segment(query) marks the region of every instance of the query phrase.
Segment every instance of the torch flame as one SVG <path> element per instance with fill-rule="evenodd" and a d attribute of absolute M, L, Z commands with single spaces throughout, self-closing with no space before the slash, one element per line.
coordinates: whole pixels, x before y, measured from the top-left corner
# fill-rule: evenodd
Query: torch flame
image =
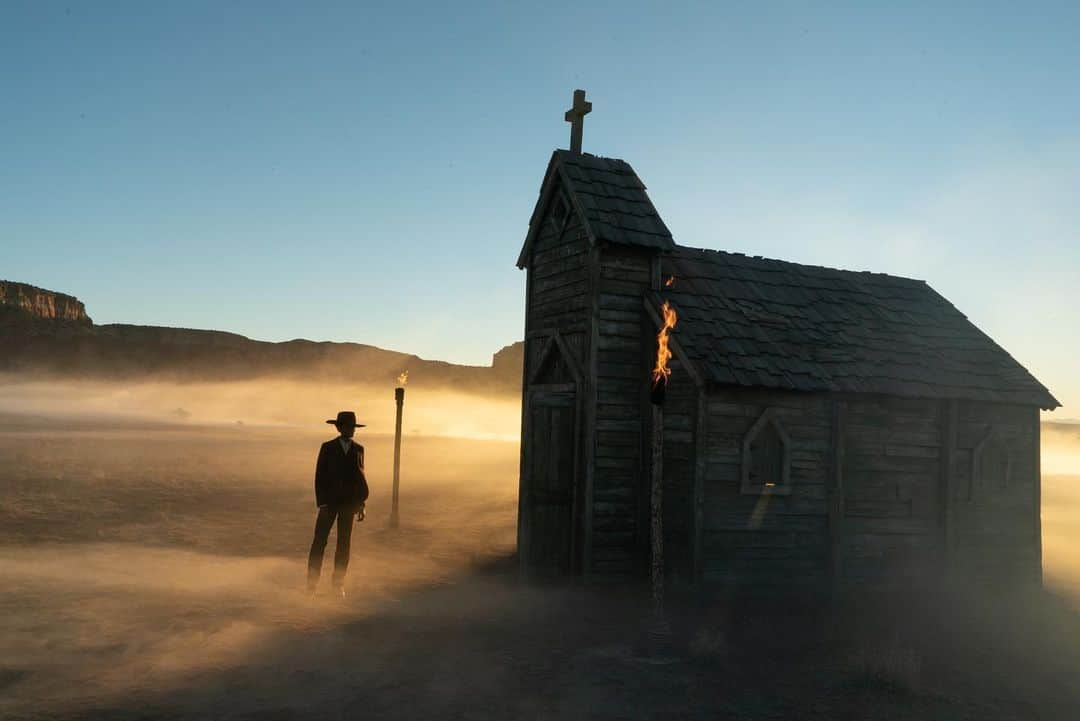
<path fill-rule="evenodd" d="M 653 383 L 654 387 L 667 380 L 671 373 L 668 363 L 672 356 L 669 346 L 669 333 L 675 326 L 677 322 L 677 313 L 671 306 L 669 301 L 665 300 L 661 308 L 663 316 L 663 326 L 657 336 L 658 342 L 656 364 L 652 372 Z"/>
<path fill-rule="evenodd" d="M 397 382 L 399 386 L 403 387 L 407 384 L 408 380 L 408 373 L 407 369 L 397 376 Z"/>
<path fill-rule="evenodd" d="M 673 274 L 667 278 L 664 284 L 664 287 L 669 288 L 674 286 L 676 278 Z"/>

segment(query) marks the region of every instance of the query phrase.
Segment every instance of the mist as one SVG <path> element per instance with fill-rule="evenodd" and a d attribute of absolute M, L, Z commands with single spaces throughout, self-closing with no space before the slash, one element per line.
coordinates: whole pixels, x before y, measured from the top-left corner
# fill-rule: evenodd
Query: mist
<path fill-rule="evenodd" d="M 519 399 L 481 398 L 446 389 L 408 388 L 405 405 L 400 532 L 388 530 L 394 403 L 391 388 L 278 381 L 128 385 L 71 381 L 0 386 L 0 718 L 247 717 L 257 709 L 273 709 L 281 718 L 464 716 L 482 706 L 488 718 L 576 717 L 585 708 L 603 708 L 627 718 L 640 710 L 624 689 L 635 688 L 654 705 L 693 703 L 724 712 L 723 698 L 760 693 L 761 709 L 814 689 L 754 689 L 768 679 L 759 670 L 795 664 L 786 675 L 817 683 L 798 657 L 777 643 L 829 624 L 801 610 L 757 617 L 723 599 L 709 606 L 685 632 L 691 659 L 663 669 L 623 661 L 641 628 L 640 596 L 589 596 L 577 589 L 512 585 L 517 507 Z M 831 647 L 826 665 L 840 680 L 878 674 L 922 690 L 957 672 L 934 666 L 956 658 L 957 667 L 977 669 L 977 654 L 1024 658 L 1037 676 L 993 678 L 995 686 L 1035 694 L 1079 665 L 1067 645 L 1080 631 L 1064 612 L 1026 612 L 968 597 L 945 628 L 899 622 L 894 598 L 883 621 L 863 606 L 852 616 L 864 625 L 840 652 Z M 305 563 L 315 515 L 312 482 L 317 444 L 335 434 L 324 422 L 340 409 L 354 409 L 367 425 L 355 439 L 365 445 L 371 494 L 367 519 L 355 528 L 346 600 L 304 594 Z M 1043 438 L 1044 567 L 1047 586 L 1080 608 L 1080 426 L 1046 425 Z M 671 694 L 671 686 L 707 678 L 708 694 Z M 903 606 L 924 606 L 937 597 L 915 588 Z"/>
<path fill-rule="evenodd" d="M 0 385 L 0 640 L 0 717 L 42 712 L 63 715 L 114 704 L 132 693 L 162 694 L 229 669 L 248 668 L 270 648 L 291 643 L 288 663 L 275 662 L 275 674 L 306 673 L 326 666 L 299 649 L 314 653 L 341 624 L 402 612 L 401 596 L 416 588 L 437 588 L 474 569 L 508 558 L 515 548 L 518 402 L 465 396 L 450 390 L 419 389 L 406 395 L 400 533 L 388 532 L 394 413 L 393 389 L 280 382 L 121 385 L 73 381 Z M 355 409 L 366 427 L 355 438 L 364 445 L 371 496 L 365 521 L 354 530 L 348 599 L 308 598 L 302 589 L 315 512 L 312 482 L 317 445 L 337 433 L 324 422 L 342 408 Z M 478 608 L 497 595 L 477 590 L 466 604 Z"/>
<path fill-rule="evenodd" d="M 105 419 L 112 422 L 135 421 L 159 424 L 283 426 L 308 429 L 319 434 L 327 429 L 322 423 L 341 409 L 354 409 L 370 433 L 393 433 L 395 408 L 392 386 L 379 387 L 349 381 L 346 376 L 340 384 L 282 379 L 262 379 L 243 381 L 174 383 L 153 381 L 119 382 L 79 380 L 25 381 L 0 375 L 0 412 L 24 415 L 66 418 L 71 421 Z M 520 423 L 520 398 L 513 396 L 478 396 L 447 388 L 407 387 L 403 432 L 407 435 L 463 437 L 517 442 Z"/>
<path fill-rule="evenodd" d="M 1044 423 L 1042 441 L 1042 508 L 1044 571 L 1047 584 L 1058 589 L 1080 604 L 1080 424 Z"/>

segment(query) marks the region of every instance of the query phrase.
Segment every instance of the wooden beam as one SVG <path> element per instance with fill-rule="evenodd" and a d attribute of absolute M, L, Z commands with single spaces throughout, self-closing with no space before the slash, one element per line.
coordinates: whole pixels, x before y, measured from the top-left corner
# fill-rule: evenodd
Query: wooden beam
<path fill-rule="evenodd" d="M 637 396 L 639 413 L 636 420 L 638 436 L 638 466 L 633 474 L 635 504 L 634 573 L 648 579 L 650 572 L 649 558 L 651 553 L 650 523 L 651 483 L 650 467 L 651 459 L 652 422 L 649 377 L 655 358 L 655 346 L 648 340 L 655 337 L 655 329 L 646 314 L 639 314 L 642 341 L 637 356 L 637 365 L 632 376 L 638 389 Z M 658 265 L 654 255 L 650 260 L 651 272 L 655 275 Z"/>
<path fill-rule="evenodd" d="M 566 360 L 569 369 L 574 378 L 574 382 L 580 384 L 582 380 L 582 373 L 579 361 L 573 351 L 567 344 L 560 331 L 556 330 L 553 337 L 555 343 Z"/>
<path fill-rule="evenodd" d="M 569 527 L 569 543 L 567 564 L 569 573 L 572 577 L 580 573 L 580 558 L 578 551 L 581 541 L 582 527 L 578 520 L 581 516 L 583 501 L 582 487 L 583 481 L 579 460 L 581 456 L 581 445 L 580 438 L 581 434 L 582 420 L 580 412 L 581 402 L 580 382 L 576 381 L 575 386 L 574 399 L 571 408 L 573 415 L 573 423 L 571 429 L 571 495 Z"/>
<path fill-rule="evenodd" d="M 521 398 L 521 440 L 519 450 L 519 487 L 517 533 L 517 547 L 520 577 L 527 580 L 528 575 L 527 560 L 529 549 L 529 526 L 527 516 L 530 510 L 527 498 L 529 489 L 526 451 L 530 442 L 529 435 L 531 428 L 527 381 L 530 374 L 528 341 L 524 349 L 524 360 L 522 369 Z M 527 338 L 529 330 L 529 312 L 531 296 L 532 272 L 531 267 L 526 270 L 525 327 Z"/>
<path fill-rule="evenodd" d="M 595 475 L 595 464 L 597 445 L 597 415 L 599 403 L 598 385 L 600 308 L 599 303 L 600 249 L 594 242 L 588 254 L 590 295 L 590 328 L 588 346 L 587 374 L 582 385 L 582 425 L 584 480 L 581 510 L 583 531 L 581 549 L 581 572 L 584 582 L 588 583 L 592 578 L 593 550 L 593 526 Z"/>
<path fill-rule="evenodd" d="M 940 505 L 941 537 L 944 558 L 947 565 L 951 566 L 953 560 L 955 543 L 955 530 L 954 503 L 956 484 L 956 460 L 958 425 L 958 401 L 954 399 L 942 401 L 941 477 L 939 500 Z"/>
<path fill-rule="evenodd" d="M 1039 587 L 1043 586 L 1042 546 L 1041 499 L 1041 433 L 1040 408 L 1032 409 L 1033 417 L 1035 464 L 1034 492 L 1033 504 L 1036 563 L 1036 581 Z"/>
<path fill-rule="evenodd" d="M 705 499 L 705 479 L 707 464 L 707 395 L 703 388 L 698 390 L 695 448 L 695 459 L 693 497 L 693 525 L 692 568 L 694 583 L 698 587 L 702 586 L 704 565 L 703 550 L 704 532 L 703 528 Z"/>
<path fill-rule="evenodd" d="M 597 248 L 599 245 L 596 240 L 596 235 L 591 228 L 588 217 L 577 193 L 572 191 L 573 183 L 569 181 L 568 177 L 562 167 L 562 163 L 558 163 L 558 169 L 559 177 L 563 187 L 567 189 L 566 194 L 570 201 L 572 207 L 584 229 L 588 237 L 590 248 Z"/>
<path fill-rule="evenodd" d="M 663 500 L 664 485 L 663 480 L 664 439 L 663 428 L 663 406 L 658 404 L 651 404 L 651 426 L 650 500 L 650 517 L 651 581 L 654 617 L 663 618 L 665 578 Z"/>
<path fill-rule="evenodd" d="M 835 595 L 839 593 L 843 580 L 843 529 L 845 509 L 845 492 L 843 474 L 845 451 L 845 426 L 847 406 L 846 401 L 834 399 L 831 404 L 828 504 L 829 552 L 829 573 L 832 590 Z"/>

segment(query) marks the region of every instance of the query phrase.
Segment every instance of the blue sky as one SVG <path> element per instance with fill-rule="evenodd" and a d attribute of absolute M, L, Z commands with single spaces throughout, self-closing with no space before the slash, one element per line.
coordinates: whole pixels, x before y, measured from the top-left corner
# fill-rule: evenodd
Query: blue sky
<path fill-rule="evenodd" d="M 76 294 L 96 321 L 218 328 L 272 341 L 299 337 L 359 341 L 459 362 L 486 363 L 493 351 L 521 336 L 524 276 L 513 267 L 549 153 L 569 142 L 562 116 L 574 88 L 585 87 L 595 105 L 585 127 L 584 150 L 624 158 L 634 165 L 679 243 L 925 278 L 1037 374 L 1067 406 L 1080 403 L 1072 362 L 1080 351 L 1075 285 L 1080 274 L 1080 104 L 1077 4 L 799 3 L 688 4 L 592 3 L 0 3 L 0 276 Z"/>

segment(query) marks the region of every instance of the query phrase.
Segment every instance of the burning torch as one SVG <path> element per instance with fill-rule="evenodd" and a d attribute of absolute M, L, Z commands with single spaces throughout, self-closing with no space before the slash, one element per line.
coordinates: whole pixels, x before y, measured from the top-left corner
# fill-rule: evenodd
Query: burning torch
<path fill-rule="evenodd" d="M 670 333 L 677 323 L 677 313 L 671 306 L 669 300 L 665 300 L 661 308 L 663 325 L 657 336 L 657 349 L 656 362 L 652 372 L 650 399 L 652 406 L 651 479 L 650 509 L 651 517 L 651 579 L 655 618 L 660 626 L 657 630 L 657 635 L 662 635 L 666 628 L 663 620 L 664 586 L 663 513 L 663 406 L 666 395 L 666 387 L 671 371 L 669 364 L 672 354 L 669 347 Z"/>
<path fill-rule="evenodd" d="M 399 528 L 399 495 L 400 473 L 400 458 L 403 408 L 405 389 L 408 379 L 408 370 L 401 372 L 397 379 L 399 385 L 395 389 L 394 395 L 396 404 L 396 412 L 393 469 L 392 503 L 390 521 L 390 528 Z"/>

